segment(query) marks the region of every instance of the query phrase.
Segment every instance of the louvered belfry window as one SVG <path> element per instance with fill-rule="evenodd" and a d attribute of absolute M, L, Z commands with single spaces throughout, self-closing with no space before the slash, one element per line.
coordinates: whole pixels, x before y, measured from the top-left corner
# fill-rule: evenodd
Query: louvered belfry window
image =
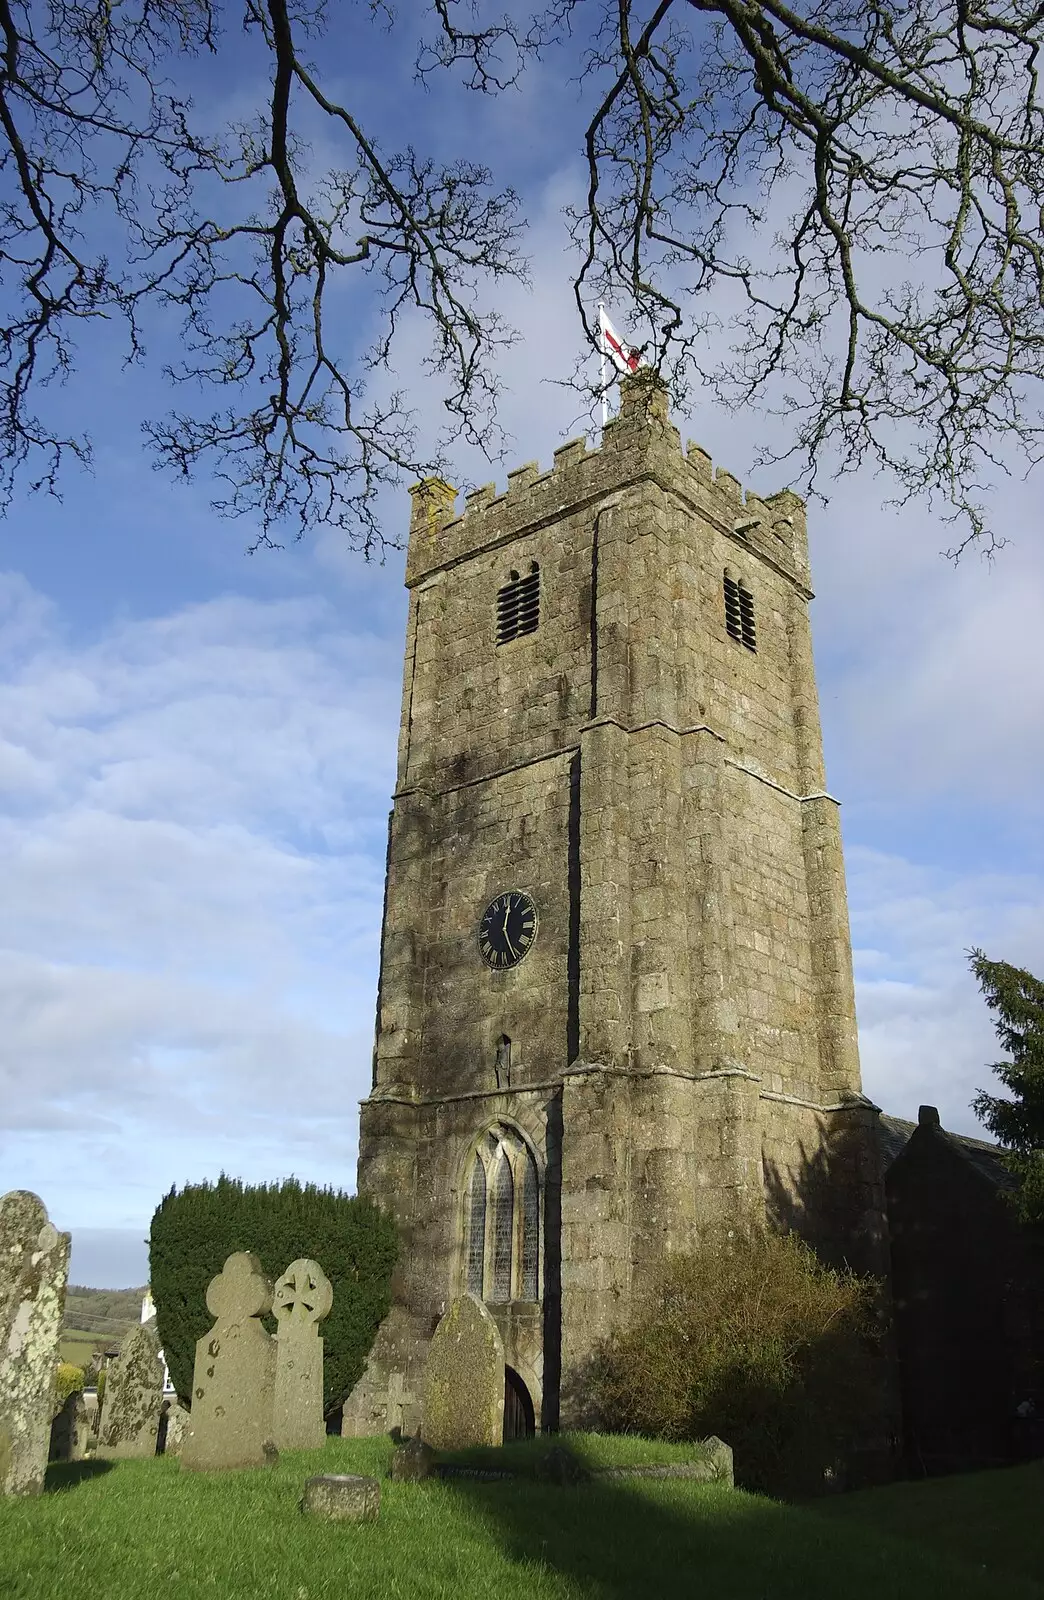
<path fill-rule="evenodd" d="M 540 1178 L 534 1156 L 522 1139 L 510 1128 L 500 1125 L 486 1135 L 472 1159 L 464 1205 L 463 1277 L 466 1290 L 492 1303 L 538 1300 L 539 1287 Z"/>
<path fill-rule="evenodd" d="M 498 647 L 537 630 L 539 623 L 540 599 L 540 575 L 537 563 L 532 562 L 529 573 L 523 576 L 513 569 L 507 582 L 497 593 L 496 640 Z"/>
<path fill-rule="evenodd" d="M 724 597 L 726 628 L 731 636 L 752 651 L 756 651 L 756 638 L 753 596 L 742 580 L 737 580 L 727 570 L 724 575 Z"/>

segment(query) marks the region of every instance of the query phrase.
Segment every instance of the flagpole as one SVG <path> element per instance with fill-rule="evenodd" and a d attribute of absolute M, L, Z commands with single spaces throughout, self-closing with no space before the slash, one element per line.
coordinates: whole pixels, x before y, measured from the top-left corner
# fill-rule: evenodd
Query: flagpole
<path fill-rule="evenodd" d="M 608 421 L 608 411 L 606 365 L 606 358 L 604 344 L 604 335 L 602 327 L 602 313 L 604 309 L 604 302 L 598 302 L 599 320 L 600 383 L 601 389 L 602 424 L 604 430 Z"/>

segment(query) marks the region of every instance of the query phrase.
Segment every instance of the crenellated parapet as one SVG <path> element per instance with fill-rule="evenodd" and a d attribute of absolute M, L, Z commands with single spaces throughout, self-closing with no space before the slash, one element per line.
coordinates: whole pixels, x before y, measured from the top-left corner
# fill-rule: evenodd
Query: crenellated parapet
<path fill-rule="evenodd" d="M 425 479 L 410 490 L 413 500 L 406 579 L 410 587 L 480 550 L 492 548 L 613 494 L 618 489 L 649 477 L 729 536 L 769 561 L 804 589 L 809 584 L 805 502 L 789 488 L 765 498 L 745 488 L 733 474 L 714 464 L 708 453 L 691 440 L 683 452 L 679 431 L 669 422 L 667 390 L 652 378 L 636 376 L 622 380 L 620 412 L 606 425 L 601 446 L 590 450 L 584 435 L 569 440 L 554 451 L 552 467 L 544 471 L 534 460 L 508 472 L 506 488 L 498 493 L 495 481 L 469 490 L 459 512 L 457 492 L 440 478 Z"/>

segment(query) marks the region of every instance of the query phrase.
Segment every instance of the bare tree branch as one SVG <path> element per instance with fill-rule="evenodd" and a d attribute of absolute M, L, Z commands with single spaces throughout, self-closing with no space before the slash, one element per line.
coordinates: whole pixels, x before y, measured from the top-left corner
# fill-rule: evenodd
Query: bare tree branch
<path fill-rule="evenodd" d="M 1044 10 L 1038 0 L 579 0 L 486 17 L 482 0 L 433 0 L 418 75 L 453 69 L 484 95 L 506 91 L 533 60 L 556 49 L 589 103 L 576 139 L 586 155 L 587 199 L 570 218 L 579 257 L 574 292 L 588 342 L 595 345 L 594 300 L 609 299 L 682 403 L 695 374 L 732 407 L 758 401 L 786 415 L 805 480 L 870 461 L 894 476 L 900 497 L 943 494 L 961 525 L 957 547 L 998 542 L 986 522 L 979 480 L 1039 460 L 1044 436 L 1044 121 L 1039 76 Z M 225 403 L 184 409 L 145 428 L 161 462 L 189 476 L 206 468 L 226 485 L 220 508 L 257 519 L 259 544 L 330 521 L 368 552 L 384 545 L 373 502 L 382 483 L 441 467 L 440 450 L 421 461 L 409 407 L 374 383 L 419 315 L 432 334 L 429 364 L 443 379 L 449 431 L 497 452 L 497 346 L 510 335 L 490 306 L 490 286 L 523 274 L 517 197 L 474 161 L 440 164 L 413 149 L 387 152 L 302 52 L 326 27 L 325 0 L 239 0 L 235 15 L 270 63 L 270 95 L 254 121 L 205 136 L 186 97 L 173 88 L 191 55 L 224 50 L 216 0 L 0 0 L 0 500 L 26 467 L 35 486 L 55 487 L 65 455 L 89 459 L 89 441 L 50 426 L 42 415 L 47 384 L 73 370 L 77 331 L 94 322 L 123 327 L 128 359 L 142 358 L 145 307 L 176 307 L 184 320 L 183 357 L 168 377 Z M 376 332 L 362 350 L 330 314 L 331 289 L 347 275 L 371 289 Z M 338 145 L 337 167 L 313 175 L 305 132 L 321 125 Z M 723 321 L 732 329 L 728 358 L 702 373 L 708 333 Z"/>
<path fill-rule="evenodd" d="M 896 479 L 900 496 L 943 494 L 962 525 L 954 555 L 976 540 L 991 550 L 999 540 L 985 520 L 978 480 L 992 470 L 1037 464 L 1042 448 L 1041 380 L 1044 376 L 1044 121 L 1039 75 L 1044 9 L 1036 0 L 870 0 L 605 0 L 582 11 L 590 37 L 584 73 L 597 98 L 586 129 L 587 202 L 571 219 L 581 258 L 574 291 L 589 343 L 596 345 L 593 301 L 605 297 L 643 331 L 645 355 L 683 397 L 707 331 L 723 316 L 733 332 L 729 357 L 706 376 L 728 405 L 771 401 L 790 421 L 809 485 L 825 462 L 842 471 L 872 460 Z M 577 4 L 562 0 L 530 28 L 544 47 L 579 21 Z M 459 58 L 480 59 L 477 29 L 456 32 L 449 0 L 439 19 Z M 491 24 L 487 39 L 498 44 L 504 24 Z"/>
<path fill-rule="evenodd" d="M 75 330 L 86 319 L 122 321 L 130 360 L 143 355 L 140 317 L 147 302 L 176 306 L 184 317 L 183 359 L 166 373 L 172 381 L 227 394 L 229 403 L 206 414 L 190 408 L 144 425 L 159 461 L 189 477 L 205 467 L 228 488 L 217 509 L 257 520 L 257 544 L 274 543 L 280 530 L 333 522 L 369 554 L 387 543 L 373 509 L 381 484 L 439 469 L 442 457 L 421 458 L 410 413 L 400 397 L 366 403 L 366 374 L 391 363 L 394 339 L 407 312 L 422 312 L 434 335 L 429 365 L 444 376 L 450 429 L 493 451 L 499 441 L 492 355 L 509 332 L 496 314 L 481 309 L 480 292 L 491 278 L 523 277 L 514 194 L 492 190 L 490 174 L 474 162 L 441 165 L 407 150 L 386 156 L 349 110 L 326 95 L 297 45 L 324 27 L 322 0 L 243 0 L 242 24 L 265 45 L 271 64 L 271 98 L 254 125 L 231 127 L 220 142 L 203 138 L 194 126 L 189 103 L 169 92 L 161 73 L 195 51 L 219 49 L 218 17 L 209 0 L 132 0 L 127 4 L 0 0 L 4 66 L 0 76 L 0 167 L 8 180 L 0 195 L 0 280 L 8 323 L 0 332 L 0 489 L 9 499 L 17 473 L 30 458 L 43 462 L 36 484 L 54 489 L 64 455 L 90 459 L 87 439 L 59 437 L 33 415 L 32 394 L 73 367 Z M 345 348 L 326 315 L 331 284 L 349 268 L 371 276 L 379 307 L 378 332 L 369 349 Z M 296 128 L 308 108 L 340 134 L 345 154 L 339 169 L 307 179 L 309 150 Z M 127 246 L 118 265 L 87 242 L 101 235 Z"/>

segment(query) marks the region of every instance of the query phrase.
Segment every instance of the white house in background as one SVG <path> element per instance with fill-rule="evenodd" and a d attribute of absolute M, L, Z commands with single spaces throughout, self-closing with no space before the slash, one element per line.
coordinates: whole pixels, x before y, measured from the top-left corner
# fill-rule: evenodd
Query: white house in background
<path fill-rule="evenodd" d="M 146 1289 L 142 1302 L 140 1321 L 143 1325 L 154 1319 L 157 1314 L 150 1287 Z M 174 1387 L 171 1381 L 163 1350 L 160 1350 L 159 1355 L 163 1363 L 164 1377 L 164 1395 L 175 1393 Z"/>

